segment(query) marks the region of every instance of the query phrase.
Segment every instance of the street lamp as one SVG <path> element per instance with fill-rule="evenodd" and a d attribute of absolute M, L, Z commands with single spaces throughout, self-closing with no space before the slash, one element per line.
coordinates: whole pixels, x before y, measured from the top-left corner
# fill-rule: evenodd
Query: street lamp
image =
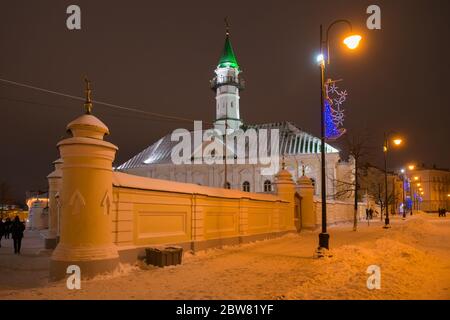
<path fill-rule="evenodd" d="M 349 49 L 353 50 L 357 48 L 362 38 L 360 35 L 351 35 L 346 38 L 345 38 L 343 42 Z"/>
<path fill-rule="evenodd" d="M 389 140 L 390 132 L 388 133 L 384 132 L 384 143 L 383 147 L 384 155 L 384 165 L 385 187 L 385 203 L 386 209 L 385 224 L 383 228 L 387 229 L 388 228 L 390 227 L 389 222 L 389 212 L 388 197 L 387 166 L 387 155 L 388 151 L 390 148 Z M 403 140 L 400 138 L 394 138 L 392 141 L 395 146 L 399 146 L 402 144 Z"/>
<path fill-rule="evenodd" d="M 402 212 L 403 219 L 406 219 L 406 206 L 407 208 L 406 201 L 405 189 L 406 185 L 406 170 L 402 168 L 400 171 L 401 175 L 400 175 L 402 179 L 401 178 L 402 184 L 402 208 L 403 214 Z"/>
<path fill-rule="evenodd" d="M 319 239 L 318 256 L 323 256 L 323 249 L 329 250 L 329 235 L 327 232 L 327 223 L 326 194 L 326 177 L 325 168 L 326 164 L 325 145 L 325 98 L 326 94 L 325 90 L 325 60 L 327 60 L 327 64 L 330 64 L 329 35 L 331 28 L 337 24 L 342 23 L 346 24 L 352 33 L 352 25 L 350 21 L 340 19 L 333 22 L 328 26 L 324 40 L 323 27 L 324 26 L 320 25 L 320 53 L 316 59 L 320 66 L 320 82 L 321 104 L 320 116 L 321 122 L 321 187 L 322 209 L 322 229 L 319 235 Z M 344 39 L 343 42 L 349 49 L 354 50 L 359 44 L 362 37 L 356 34 L 351 34 Z M 326 51 L 326 57 L 325 55 L 324 48 Z"/>

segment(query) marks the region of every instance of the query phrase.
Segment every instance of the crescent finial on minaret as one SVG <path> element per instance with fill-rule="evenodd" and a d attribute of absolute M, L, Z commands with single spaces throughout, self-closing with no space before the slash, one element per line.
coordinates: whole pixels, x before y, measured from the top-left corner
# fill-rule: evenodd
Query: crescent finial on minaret
<path fill-rule="evenodd" d="M 84 105 L 86 114 L 90 114 L 92 113 L 93 103 L 92 105 L 91 94 L 92 92 L 90 84 L 91 84 L 90 80 L 86 77 L 84 78 L 86 86 L 85 93 L 86 100 Z"/>
<path fill-rule="evenodd" d="M 226 16 L 224 19 L 226 30 L 226 35 L 229 36 L 229 29 L 230 25 L 229 27 L 228 17 Z"/>

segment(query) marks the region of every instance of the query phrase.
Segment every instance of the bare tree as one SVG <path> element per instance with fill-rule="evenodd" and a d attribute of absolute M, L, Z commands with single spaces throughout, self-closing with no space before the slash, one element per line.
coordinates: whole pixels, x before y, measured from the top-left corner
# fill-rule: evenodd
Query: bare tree
<path fill-rule="evenodd" d="M 359 133 L 355 133 L 351 135 L 347 135 L 345 141 L 349 154 L 354 160 L 354 216 L 353 231 L 357 231 L 357 224 L 358 202 L 358 192 L 360 189 L 360 182 L 361 170 L 365 160 L 370 156 L 371 151 L 371 147 L 369 146 L 370 140 L 370 135 L 366 132 Z"/>
<path fill-rule="evenodd" d="M 367 160 L 371 157 L 373 147 L 371 147 L 371 143 L 372 139 L 367 130 L 356 130 L 351 134 L 346 134 L 343 142 L 343 146 L 351 161 L 353 161 L 354 165 L 353 169 L 350 173 L 351 179 L 344 180 L 342 179 L 335 179 L 336 189 L 335 198 L 349 198 L 353 196 L 354 200 L 354 215 L 353 230 L 357 231 L 358 211 L 358 201 L 360 197 L 359 192 L 361 188 L 360 180 L 363 174 L 367 164 Z"/>
<path fill-rule="evenodd" d="M 402 187 L 400 187 L 397 191 L 394 185 L 396 182 L 396 175 L 392 174 L 393 173 L 388 174 L 388 178 L 393 182 L 388 184 L 388 203 L 385 203 L 384 193 L 386 193 L 384 179 L 384 170 L 370 164 L 367 164 L 366 168 L 364 168 L 364 172 L 361 176 L 362 189 L 365 189 L 370 196 L 380 205 L 381 210 L 381 214 L 380 219 L 383 220 L 383 215 L 385 214 L 387 205 L 391 205 L 395 206 L 401 199 Z"/>

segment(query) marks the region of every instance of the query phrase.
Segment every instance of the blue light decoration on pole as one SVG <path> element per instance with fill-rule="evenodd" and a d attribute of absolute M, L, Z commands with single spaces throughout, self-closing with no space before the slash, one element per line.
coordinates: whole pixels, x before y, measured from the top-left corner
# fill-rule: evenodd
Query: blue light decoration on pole
<path fill-rule="evenodd" d="M 342 136 L 347 130 L 343 127 L 345 114 L 344 113 L 343 105 L 346 100 L 348 95 L 346 90 L 340 90 L 336 85 L 336 81 L 328 79 L 325 84 L 326 93 L 325 102 L 324 118 L 325 120 L 325 136 L 327 140 L 336 140 Z"/>
<path fill-rule="evenodd" d="M 406 200 L 407 205 L 406 205 L 408 210 L 412 210 L 413 206 L 413 201 L 409 195 Z"/>

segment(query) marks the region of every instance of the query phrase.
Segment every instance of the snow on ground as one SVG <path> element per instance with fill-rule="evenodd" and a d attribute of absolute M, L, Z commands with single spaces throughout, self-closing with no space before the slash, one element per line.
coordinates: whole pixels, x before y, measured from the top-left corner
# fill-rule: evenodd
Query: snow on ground
<path fill-rule="evenodd" d="M 378 239 L 341 246 L 333 251 L 333 258 L 317 260 L 312 263 L 316 270 L 316 274 L 300 286 L 296 287 L 285 296 L 289 299 L 310 299 L 333 298 L 344 299 L 348 298 L 361 299 L 450 299 L 450 221 L 433 219 L 428 218 L 424 215 L 411 217 L 406 223 L 395 226 L 398 220 L 394 222 L 394 228 L 390 230 L 380 230 L 384 235 Z M 361 288 L 369 276 L 364 272 L 371 263 L 381 267 L 381 290 L 366 290 Z"/>
<path fill-rule="evenodd" d="M 0 249 L 0 299 L 450 299 L 450 219 L 423 214 L 410 217 L 405 221 L 399 218 L 392 219 L 392 228 L 388 230 L 382 229 L 380 221 L 372 222 L 370 226 L 361 223 L 358 232 L 352 232 L 352 224 L 330 227 L 332 257 L 314 260 L 313 256 L 317 243 L 317 232 L 303 232 L 299 234 L 290 234 L 277 239 L 256 242 L 240 246 L 232 246 L 200 252 L 195 254 L 185 253 L 182 265 L 164 268 L 158 268 L 141 263 L 135 266 L 125 265 L 114 275 L 100 276 L 88 281 L 83 281 L 81 290 L 67 290 L 64 281 L 48 284 L 43 279 L 42 260 L 49 257 L 37 252 L 25 257 L 12 257 Z M 369 275 L 366 271 L 369 265 L 378 265 L 381 269 L 381 290 L 367 290 L 366 282 Z M 19 267 L 19 271 L 13 272 L 11 267 L 15 262 Z M 32 279 L 34 268 L 39 279 Z"/>

